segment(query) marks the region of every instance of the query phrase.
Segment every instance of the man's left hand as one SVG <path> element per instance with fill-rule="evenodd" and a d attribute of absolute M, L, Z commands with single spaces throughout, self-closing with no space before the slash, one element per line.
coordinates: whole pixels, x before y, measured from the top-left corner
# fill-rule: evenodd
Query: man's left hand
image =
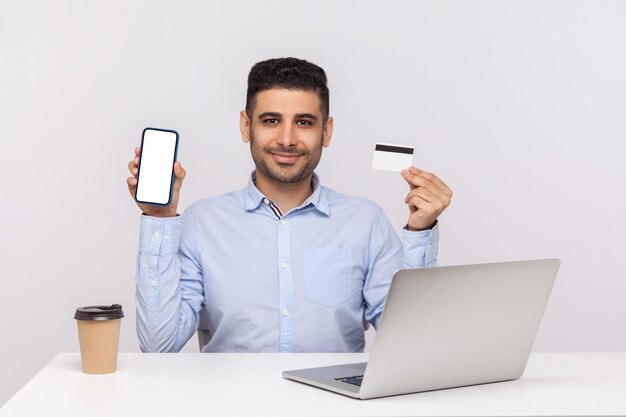
<path fill-rule="evenodd" d="M 451 189 L 441 180 L 436 175 L 420 170 L 413 166 L 406 170 L 402 170 L 401 174 L 409 185 L 410 191 L 406 197 L 405 202 L 409 207 L 408 229 L 412 231 L 418 231 L 430 229 L 434 226 L 438 217 L 450 204 L 453 193 Z"/>

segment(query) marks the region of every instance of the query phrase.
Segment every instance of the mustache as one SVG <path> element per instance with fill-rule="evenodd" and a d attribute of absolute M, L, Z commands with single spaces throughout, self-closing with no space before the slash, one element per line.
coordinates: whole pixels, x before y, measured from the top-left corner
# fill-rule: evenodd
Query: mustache
<path fill-rule="evenodd" d="M 266 151 L 272 153 L 292 154 L 299 155 L 304 155 L 308 153 L 305 149 L 296 148 L 288 147 L 283 147 L 277 146 L 279 147 L 269 147 L 265 148 Z"/>

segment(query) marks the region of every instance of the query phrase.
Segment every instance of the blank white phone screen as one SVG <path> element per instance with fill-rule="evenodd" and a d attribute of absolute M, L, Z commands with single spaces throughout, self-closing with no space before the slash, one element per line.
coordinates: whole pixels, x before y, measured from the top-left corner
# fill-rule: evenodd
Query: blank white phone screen
<path fill-rule="evenodd" d="M 165 204 L 169 202 L 173 167 L 176 148 L 176 134 L 173 132 L 147 129 L 144 133 L 142 144 L 141 159 L 140 163 L 136 199 L 141 202 L 148 202 L 160 204 Z"/>

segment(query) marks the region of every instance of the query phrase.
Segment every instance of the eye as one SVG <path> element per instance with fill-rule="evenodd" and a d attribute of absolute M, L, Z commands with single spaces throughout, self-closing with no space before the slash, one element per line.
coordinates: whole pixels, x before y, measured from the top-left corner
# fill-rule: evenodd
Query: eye
<path fill-rule="evenodd" d="M 314 124 L 311 121 L 307 120 L 299 120 L 295 123 L 300 126 L 311 126 Z"/>
<path fill-rule="evenodd" d="M 263 119 L 263 124 L 277 124 L 279 122 L 278 119 L 274 118 L 266 118 L 268 119 Z"/>

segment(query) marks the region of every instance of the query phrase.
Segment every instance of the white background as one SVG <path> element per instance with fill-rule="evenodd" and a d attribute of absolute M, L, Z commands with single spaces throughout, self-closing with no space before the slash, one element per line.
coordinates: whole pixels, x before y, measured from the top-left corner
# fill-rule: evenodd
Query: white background
<path fill-rule="evenodd" d="M 245 104 L 246 76 L 252 63 L 272 57 L 295 56 L 313 61 L 327 70 L 336 129 L 333 141 L 317 170 L 324 184 L 343 192 L 368 197 L 383 206 L 398 231 L 407 219 L 403 200 L 408 189 L 398 173 L 371 170 L 372 154 L 376 141 L 415 145 L 415 164 L 442 177 L 455 191 L 453 203 L 441 219 L 440 265 L 559 256 L 562 267 L 534 349 L 541 351 L 626 351 L 626 297 L 624 158 L 626 154 L 626 2 L 592 1 L 286 1 L 112 1 L 104 2 L 3 0 L 0 4 L 0 160 L 3 188 L 0 218 L 0 405 L 57 353 L 78 350 L 74 309 L 83 305 L 118 302 L 125 308 L 120 351 L 139 351 L 134 326 L 134 275 L 139 213 L 126 188 L 127 164 L 145 126 L 172 128 L 180 132 L 180 159 L 188 173 L 181 199 L 181 209 L 200 198 L 244 187 L 252 166 L 248 148 L 238 137 L 238 112 Z M 195 337 L 184 349 L 198 351 Z"/>

